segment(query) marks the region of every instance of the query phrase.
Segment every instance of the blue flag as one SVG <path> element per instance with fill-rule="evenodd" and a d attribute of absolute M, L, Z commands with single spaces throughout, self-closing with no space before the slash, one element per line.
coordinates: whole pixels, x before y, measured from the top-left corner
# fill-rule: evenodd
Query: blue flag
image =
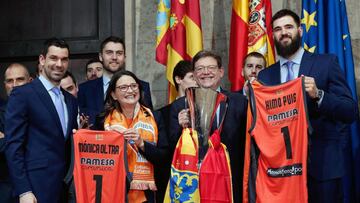
<path fill-rule="evenodd" d="M 302 17 L 301 21 L 303 30 L 303 35 L 302 42 L 305 49 L 314 53 L 331 53 L 337 55 L 339 60 L 340 65 L 344 73 L 353 97 L 356 102 L 358 102 L 356 90 L 356 86 L 351 41 L 348 23 L 345 0 L 302 0 Z M 359 173 L 360 169 L 360 145 L 359 140 L 360 136 L 359 127 L 359 119 L 351 125 L 351 136 L 346 136 L 350 139 L 344 140 L 344 150 L 346 173 L 345 177 L 343 178 L 344 192 L 344 202 L 360 202 L 360 177 Z M 343 131 L 346 133 L 349 131 Z"/>

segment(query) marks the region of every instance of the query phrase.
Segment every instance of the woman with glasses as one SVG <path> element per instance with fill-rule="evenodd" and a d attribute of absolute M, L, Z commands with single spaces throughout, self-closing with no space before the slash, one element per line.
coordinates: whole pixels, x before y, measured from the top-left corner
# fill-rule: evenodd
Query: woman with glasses
<path fill-rule="evenodd" d="M 143 94 L 139 79 L 131 71 L 121 71 L 114 74 L 110 82 L 106 95 L 104 111 L 99 117 L 97 127 L 100 119 L 102 122 L 98 130 L 102 128 L 106 130 L 115 130 L 123 134 L 127 144 L 127 157 L 129 174 L 132 178 L 128 195 L 129 202 L 154 202 L 154 193 L 157 189 L 154 177 L 154 171 L 159 163 L 168 156 L 167 147 L 168 145 L 163 125 L 161 120 L 161 116 L 155 116 L 149 108 L 144 105 L 142 100 Z"/>

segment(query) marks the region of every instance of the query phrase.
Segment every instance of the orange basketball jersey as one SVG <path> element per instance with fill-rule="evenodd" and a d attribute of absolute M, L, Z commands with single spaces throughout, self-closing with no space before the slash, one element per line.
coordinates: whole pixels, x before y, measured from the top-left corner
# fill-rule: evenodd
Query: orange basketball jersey
<path fill-rule="evenodd" d="M 110 202 L 119 203 L 125 202 L 126 190 L 126 170 L 124 162 L 125 148 L 123 135 L 113 131 L 94 131 L 81 129 L 74 136 L 74 169 L 73 173 L 76 193 L 76 201 L 79 203 L 106 203 Z"/>
<path fill-rule="evenodd" d="M 308 201 L 307 184 L 307 162 L 308 140 L 308 129 L 309 125 L 306 106 L 305 92 L 303 85 L 303 76 L 294 80 L 275 86 L 264 86 L 256 81 L 251 84 L 250 91 L 250 111 L 248 111 L 248 121 L 250 122 L 246 147 L 247 151 L 245 158 L 244 183 L 244 202 L 259 203 L 267 202 L 271 203 L 275 202 L 280 203 L 303 203 Z"/>

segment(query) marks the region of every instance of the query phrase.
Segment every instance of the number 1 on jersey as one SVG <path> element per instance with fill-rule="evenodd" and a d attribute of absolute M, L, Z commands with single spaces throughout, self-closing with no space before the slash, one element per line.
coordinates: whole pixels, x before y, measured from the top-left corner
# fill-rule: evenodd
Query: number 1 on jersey
<path fill-rule="evenodd" d="M 281 128 L 281 133 L 283 134 L 286 150 L 286 158 L 288 159 L 292 159 L 292 150 L 290 136 L 289 130 L 288 126 L 286 126 Z"/>
<path fill-rule="evenodd" d="M 101 203 L 102 186 L 102 175 L 94 175 L 93 177 L 93 181 L 94 179 L 96 183 L 95 200 L 95 203 Z"/>

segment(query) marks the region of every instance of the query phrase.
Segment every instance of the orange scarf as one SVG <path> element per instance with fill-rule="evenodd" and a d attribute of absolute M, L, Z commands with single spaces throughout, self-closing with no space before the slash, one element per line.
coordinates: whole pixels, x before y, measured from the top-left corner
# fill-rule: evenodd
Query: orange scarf
<path fill-rule="evenodd" d="M 126 118 L 123 114 L 115 110 L 108 115 L 105 120 L 104 126 L 105 130 L 115 130 L 119 132 L 132 128 L 137 129 L 140 135 L 143 140 L 156 146 L 158 139 L 158 131 L 156 122 L 153 115 L 149 109 L 139 104 L 136 104 L 134 112 L 134 118 L 133 116 L 132 121 L 129 125 Z M 143 157 L 143 155 L 139 152 L 137 147 L 133 144 L 127 143 L 127 157 L 128 161 L 129 171 L 132 175 L 132 180 L 130 184 L 130 188 L 129 197 L 130 202 L 139 202 L 143 201 L 144 195 L 143 190 L 149 190 L 156 191 L 157 189 L 155 184 L 154 175 L 154 169 L 152 164 Z M 135 201 L 130 201 L 132 199 Z M 131 198 L 133 197 L 136 199 Z"/>

